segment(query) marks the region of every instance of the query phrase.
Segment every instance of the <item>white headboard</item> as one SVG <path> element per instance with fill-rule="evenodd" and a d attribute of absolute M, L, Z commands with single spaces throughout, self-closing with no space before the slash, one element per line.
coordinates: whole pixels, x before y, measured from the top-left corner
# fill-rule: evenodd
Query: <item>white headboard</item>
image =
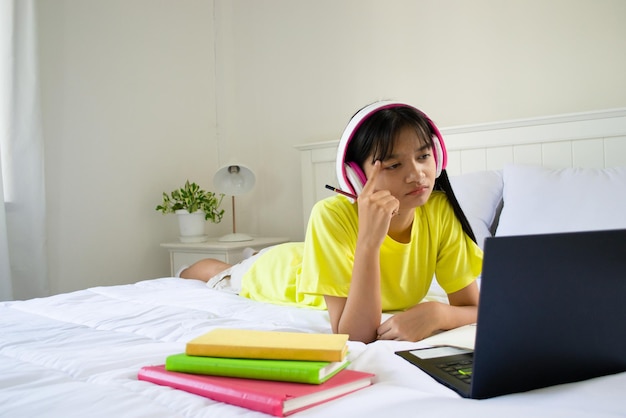
<path fill-rule="evenodd" d="M 447 173 L 451 176 L 477 171 L 502 169 L 508 163 L 539 165 L 554 168 L 579 167 L 605 167 L 626 166 L 626 108 L 608 110 L 462 126 L 440 129 L 445 141 L 448 154 Z M 336 185 L 335 162 L 338 140 L 296 145 L 301 155 L 303 206 L 303 214 L 306 226 L 311 209 L 315 202 L 332 194 L 329 190 L 325 189 L 325 184 Z"/>

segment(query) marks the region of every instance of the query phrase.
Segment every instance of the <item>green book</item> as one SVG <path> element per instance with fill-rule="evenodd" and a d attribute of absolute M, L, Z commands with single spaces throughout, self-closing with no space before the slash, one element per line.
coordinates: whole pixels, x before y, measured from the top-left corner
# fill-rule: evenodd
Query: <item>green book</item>
<path fill-rule="evenodd" d="M 198 374 L 268 380 L 296 382 L 314 384 L 320 384 L 324 382 L 348 365 L 347 358 L 342 361 L 334 362 L 258 359 L 193 356 L 183 354 L 169 355 L 166 359 L 165 368 L 169 371 Z"/>

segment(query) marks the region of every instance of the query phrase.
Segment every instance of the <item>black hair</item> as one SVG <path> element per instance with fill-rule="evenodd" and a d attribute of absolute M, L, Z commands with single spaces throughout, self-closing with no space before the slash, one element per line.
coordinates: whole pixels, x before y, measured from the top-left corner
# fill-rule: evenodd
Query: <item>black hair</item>
<path fill-rule="evenodd" d="M 435 182 L 434 189 L 443 191 L 446 195 L 451 205 L 456 216 L 459 220 L 464 231 L 476 244 L 477 242 L 476 237 L 469 222 L 462 209 L 454 193 L 445 168 Z"/>
<path fill-rule="evenodd" d="M 355 131 L 346 150 L 345 161 L 357 163 L 362 169 L 368 157 L 372 157 L 371 164 L 378 160 L 384 160 L 392 153 L 395 139 L 402 129 L 409 127 L 415 129 L 418 137 L 432 149 L 434 133 L 430 121 L 425 114 L 410 106 L 398 106 L 382 109 L 367 117 Z M 444 191 L 465 233 L 476 243 L 476 238 L 470 225 L 454 193 L 445 168 L 435 181 L 434 190 Z"/>

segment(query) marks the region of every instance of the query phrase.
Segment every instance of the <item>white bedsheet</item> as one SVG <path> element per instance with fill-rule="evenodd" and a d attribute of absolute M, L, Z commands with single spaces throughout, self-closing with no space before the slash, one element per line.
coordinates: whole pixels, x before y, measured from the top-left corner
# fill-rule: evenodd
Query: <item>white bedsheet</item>
<path fill-rule="evenodd" d="M 39 299 L 0 303 L 0 417 L 267 417 L 267 415 L 135 379 L 137 371 L 143 366 L 163 363 L 167 355 L 184 351 L 185 341 L 216 327 L 230 327 L 311 332 L 330 332 L 327 312 L 258 303 L 224 292 L 209 289 L 200 281 L 164 278 L 122 286 L 100 287 Z M 626 416 L 626 372 L 581 382 L 479 401 L 463 399 L 396 355 L 395 351 L 443 341 L 470 341 L 471 336 L 467 329 L 441 334 L 421 343 L 380 341 L 367 345 L 350 341 L 350 368 L 376 373 L 375 385 L 295 415 L 301 417 L 444 417 L 459 414 L 465 417 L 611 417 Z"/>

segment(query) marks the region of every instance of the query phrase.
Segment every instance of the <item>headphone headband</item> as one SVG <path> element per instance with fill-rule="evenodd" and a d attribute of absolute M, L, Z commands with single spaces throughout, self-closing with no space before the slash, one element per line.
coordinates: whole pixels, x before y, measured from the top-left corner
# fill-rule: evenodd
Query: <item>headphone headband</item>
<path fill-rule="evenodd" d="M 361 109 L 353 116 L 344 130 L 338 146 L 336 162 L 336 172 L 339 184 L 341 188 L 354 194 L 360 193 L 361 185 L 354 181 L 355 176 L 364 178 L 364 175 L 355 174 L 349 167 L 347 172 L 345 159 L 348 146 L 355 133 L 366 119 L 378 111 L 385 109 L 401 107 L 408 107 L 415 110 L 425 117 L 431 128 L 434 134 L 433 141 L 433 153 L 437 167 L 437 171 L 436 176 L 438 177 L 447 164 L 447 154 L 441 133 L 437 127 L 427 115 L 418 109 L 410 105 L 404 103 L 391 101 L 380 101 L 371 104 Z"/>

